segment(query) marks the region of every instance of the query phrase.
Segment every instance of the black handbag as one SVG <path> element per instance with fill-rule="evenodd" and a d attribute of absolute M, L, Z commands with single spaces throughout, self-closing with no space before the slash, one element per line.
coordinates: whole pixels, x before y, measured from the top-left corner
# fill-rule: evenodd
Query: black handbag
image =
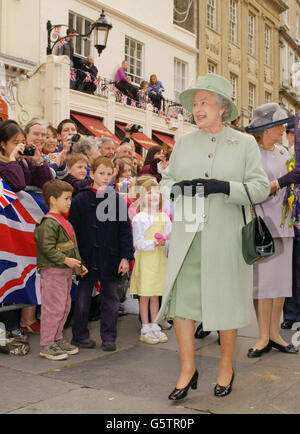
<path fill-rule="evenodd" d="M 245 208 L 243 205 L 242 208 L 243 216 L 245 225 L 242 229 L 242 251 L 245 262 L 249 265 L 251 265 L 258 261 L 262 260 L 273 255 L 275 252 L 275 246 L 273 238 L 263 219 L 259 216 L 257 216 L 254 204 L 253 204 L 248 188 L 245 183 L 244 186 L 254 213 L 255 218 L 247 224 L 246 219 Z"/>

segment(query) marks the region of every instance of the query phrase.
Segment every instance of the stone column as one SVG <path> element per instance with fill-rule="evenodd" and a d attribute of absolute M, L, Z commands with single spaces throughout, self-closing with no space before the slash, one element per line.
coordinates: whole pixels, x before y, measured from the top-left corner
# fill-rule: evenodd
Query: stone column
<path fill-rule="evenodd" d="M 62 56 L 48 55 L 46 64 L 45 85 L 45 118 L 54 125 L 58 125 L 62 119 L 70 118 L 70 60 L 68 56 Z"/>

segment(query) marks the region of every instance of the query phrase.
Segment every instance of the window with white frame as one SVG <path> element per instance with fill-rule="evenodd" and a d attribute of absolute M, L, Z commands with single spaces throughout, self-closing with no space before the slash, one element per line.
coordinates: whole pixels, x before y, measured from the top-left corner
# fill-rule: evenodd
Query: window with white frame
<path fill-rule="evenodd" d="M 208 61 L 207 67 L 208 73 L 217 73 L 217 68 L 216 64 L 210 61 Z"/>
<path fill-rule="evenodd" d="M 248 22 L 248 53 L 253 56 L 255 55 L 255 16 L 251 13 L 249 13 Z"/>
<path fill-rule="evenodd" d="M 232 94 L 232 98 L 235 103 L 237 100 L 237 76 L 235 74 L 231 73 L 230 74 L 230 81 L 232 85 L 233 90 Z"/>
<path fill-rule="evenodd" d="M 216 4 L 217 0 L 207 0 L 207 24 L 211 29 L 216 30 Z"/>
<path fill-rule="evenodd" d="M 72 12 L 69 12 L 69 26 L 81 34 L 87 34 L 90 30 L 93 22 L 83 17 Z M 92 53 L 92 36 L 84 38 L 76 37 L 74 41 L 74 54 L 84 57 L 90 56 Z"/>
<path fill-rule="evenodd" d="M 249 111 L 249 115 L 252 116 L 252 113 L 255 106 L 255 94 L 256 90 L 255 85 L 254 85 L 251 83 L 249 83 L 248 92 L 248 101 Z"/>
<path fill-rule="evenodd" d="M 272 94 L 271 93 L 266 91 L 265 94 L 265 102 L 266 104 L 271 103 L 272 98 Z"/>
<path fill-rule="evenodd" d="M 230 26 L 229 33 L 230 41 L 234 43 L 237 43 L 237 9 L 238 5 L 237 4 L 237 0 L 230 0 L 230 20 L 229 24 Z"/>
<path fill-rule="evenodd" d="M 181 92 L 187 88 L 187 81 L 188 67 L 187 63 L 183 61 L 176 58 L 174 60 L 174 95 L 175 101 L 178 101 L 178 97 Z"/>
<path fill-rule="evenodd" d="M 265 25 L 264 39 L 265 51 L 265 63 L 266 65 L 270 65 L 271 63 L 271 29 L 269 26 Z"/>
<path fill-rule="evenodd" d="M 140 84 L 143 79 L 143 49 L 144 47 L 142 43 L 135 40 L 127 36 L 125 38 L 125 59 L 128 65 L 127 69 L 127 73 L 131 78 L 133 83 Z"/>

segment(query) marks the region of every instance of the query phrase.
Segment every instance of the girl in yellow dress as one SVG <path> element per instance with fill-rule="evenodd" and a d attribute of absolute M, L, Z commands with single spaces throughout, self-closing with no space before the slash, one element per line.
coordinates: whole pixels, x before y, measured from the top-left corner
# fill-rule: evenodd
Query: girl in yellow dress
<path fill-rule="evenodd" d="M 171 222 L 167 214 L 161 212 L 162 204 L 162 200 L 158 184 L 155 178 L 151 176 L 144 176 L 135 180 L 134 190 L 136 191 L 139 202 L 138 209 L 138 213 L 132 220 L 134 246 L 135 250 L 135 262 L 131 278 L 130 287 L 130 294 L 140 296 L 140 314 L 142 322 L 142 326 L 140 338 L 141 341 L 149 344 L 156 344 L 160 342 L 167 342 L 168 338 L 161 330 L 158 324 L 153 324 L 159 310 L 159 296 L 162 296 L 166 269 L 168 245 L 168 235 L 171 231 Z M 149 323 L 149 303 L 150 305 L 151 323 Z"/>

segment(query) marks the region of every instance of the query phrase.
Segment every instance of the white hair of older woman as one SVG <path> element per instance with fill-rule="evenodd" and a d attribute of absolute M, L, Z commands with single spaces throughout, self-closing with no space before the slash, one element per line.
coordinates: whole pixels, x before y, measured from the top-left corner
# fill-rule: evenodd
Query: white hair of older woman
<path fill-rule="evenodd" d="M 219 94 L 212 92 L 212 93 L 218 104 L 220 109 L 224 109 L 224 112 L 222 116 L 222 121 L 225 122 L 228 120 L 231 115 L 232 111 L 232 108 L 230 102 L 224 97 Z"/>
<path fill-rule="evenodd" d="M 82 135 L 77 143 L 74 143 L 72 148 L 72 152 L 77 153 L 81 153 L 87 156 L 93 153 L 97 148 L 98 147 L 94 136 L 86 136 Z"/>

